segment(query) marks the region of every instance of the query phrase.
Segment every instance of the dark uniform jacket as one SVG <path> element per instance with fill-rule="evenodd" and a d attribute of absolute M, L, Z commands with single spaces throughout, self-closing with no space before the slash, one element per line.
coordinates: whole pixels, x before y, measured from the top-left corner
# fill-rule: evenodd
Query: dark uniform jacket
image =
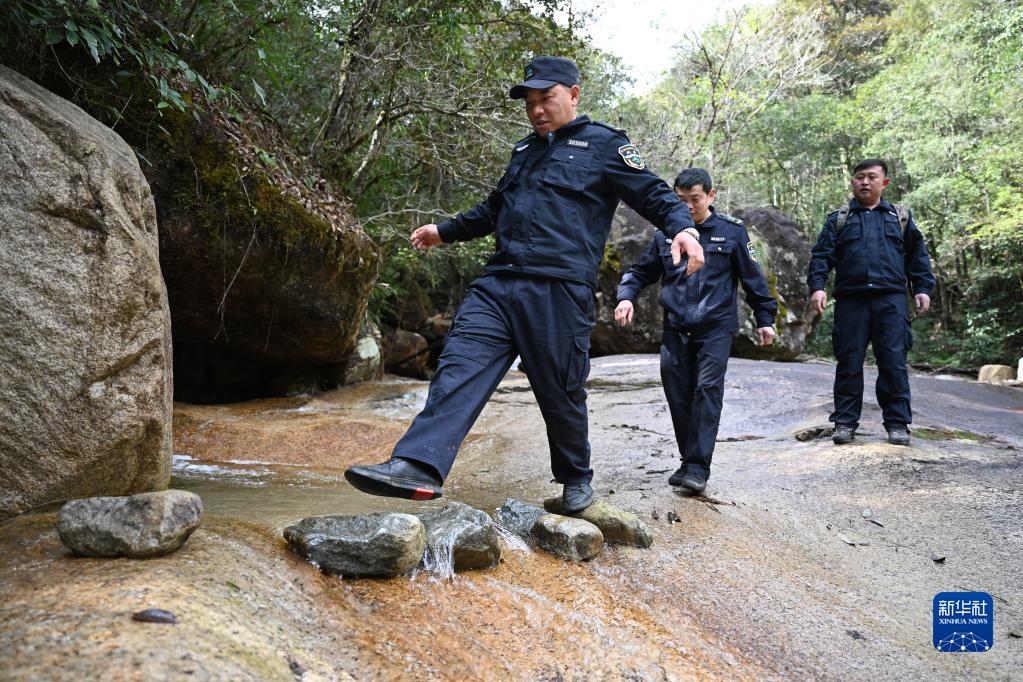
<path fill-rule="evenodd" d="M 486 265 L 485 272 L 512 272 L 565 279 L 596 286 L 597 273 L 619 198 L 671 237 L 693 224 L 688 210 L 663 180 L 644 167 L 635 148 L 621 131 L 581 116 L 547 136 L 532 134 L 514 145 L 509 165 L 494 191 L 478 206 L 438 225 L 443 242 L 465 241 L 496 232 L 496 251 Z"/>
<path fill-rule="evenodd" d="M 836 232 L 837 211 L 830 213 L 812 250 L 807 281 L 810 292 L 824 290 L 830 271 L 836 269 L 833 296 L 861 294 L 905 292 L 909 281 L 912 294 L 930 294 L 935 284 L 925 243 L 923 236 L 910 215 L 904 233 L 894 207 L 884 199 L 873 209 L 864 209 L 854 197 L 849 203 L 849 211 L 845 226 Z"/>
<path fill-rule="evenodd" d="M 664 309 L 664 328 L 687 332 L 733 332 L 738 329 L 737 282 L 741 280 L 747 302 L 753 310 L 758 328 L 772 326 L 778 304 L 770 294 L 767 282 L 757 262 L 747 231 L 741 221 L 720 216 L 712 208 L 710 216 L 701 224 L 697 225 L 705 257 L 704 268 L 686 277 L 686 259 L 677 267 L 672 265 L 669 240 L 661 231 L 657 231 L 653 240 L 638 260 L 624 275 L 617 291 L 617 298 L 634 302 L 642 288 L 661 279 L 662 285 L 660 301 Z"/>

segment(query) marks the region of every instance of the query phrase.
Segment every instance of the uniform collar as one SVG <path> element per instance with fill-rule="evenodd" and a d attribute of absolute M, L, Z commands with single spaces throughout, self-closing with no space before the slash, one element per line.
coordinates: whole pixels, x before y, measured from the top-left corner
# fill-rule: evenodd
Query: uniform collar
<path fill-rule="evenodd" d="M 696 224 L 694 223 L 697 228 L 711 228 L 715 226 L 717 221 L 717 217 L 716 210 L 712 204 L 709 208 L 709 213 L 706 219 L 702 223 Z"/>
<path fill-rule="evenodd" d="M 892 211 L 894 207 L 882 196 L 879 203 L 875 208 L 877 210 L 883 210 Z M 867 209 L 861 205 L 855 197 L 850 199 L 849 204 L 850 210 L 859 210 L 863 211 Z"/>
<path fill-rule="evenodd" d="M 576 118 L 549 134 L 551 142 L 563 136 L 563 133 L 584 124 L 590 123 L 592 121 L 587 115 L 583 114 L 576 117 Z M 524 140 L 534 139 L 548 141 L 548 135 L 541 136 L 534 132 Z"/>

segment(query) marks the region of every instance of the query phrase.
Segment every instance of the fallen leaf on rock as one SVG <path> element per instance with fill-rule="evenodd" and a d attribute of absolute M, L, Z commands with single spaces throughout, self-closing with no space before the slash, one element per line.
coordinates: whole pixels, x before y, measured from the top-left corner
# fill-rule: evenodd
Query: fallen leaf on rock
<path fill-rule="evenodd" d="M 932 552 L 930 556 L 931 560 L 937 563 L 943 563 L 946 559 L 945 555 L 942 555 Z"/>
<path fill-rule="evenodd" d="M 849 629 L 850 630 L 845 630 L 847 634 L 854 639 L 859 640 L 863 640 L 867 638 L 858 631 Z"/>
<path fill-rule="evenodd" d="M 651 513 L 651 517 L 656 520 L 660 519 L 660 515 L 659 510 L 653 509 Z"/>
<path fill-rule="evenodd" d="M 1010 637 L 1017 638 L 1023 638 L 1023 634 L 1022 632 L 1013 630 L 1008 633 Z"/>
<path fill-rule="evenodd" d="M 839 533 L 837 536 L 840 540 L 847 544 L 851 546 L 856 546 L 856 542 Z"/>
<path fill-rule="evenodd" d="M 876 520 L 871 518 L 872 519 L 867 519 L 867 521 L 876 525 L 880 527 L 884 527 L 884 524 Z"/>

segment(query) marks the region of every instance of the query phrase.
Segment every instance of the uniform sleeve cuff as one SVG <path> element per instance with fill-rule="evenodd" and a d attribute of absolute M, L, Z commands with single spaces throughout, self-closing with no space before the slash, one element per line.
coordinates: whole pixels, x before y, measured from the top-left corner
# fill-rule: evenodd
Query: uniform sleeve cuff
<path fill-rule="evenodd" d="M 438 234 L 444 243 L 451 243 L 456 241 L 455 235 L 453 233 L 453 226 L 451 220 L 446 220 L 437 225 Z"/>

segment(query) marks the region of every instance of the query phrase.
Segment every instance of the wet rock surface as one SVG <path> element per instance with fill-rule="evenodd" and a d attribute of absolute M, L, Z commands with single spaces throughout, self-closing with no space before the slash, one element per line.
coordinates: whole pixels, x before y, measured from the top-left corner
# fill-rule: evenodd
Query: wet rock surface
<path fill-rule="evenodd" d="M 600 529 L 605 542 L 613 544 L 624 544 L 645 548 L 653 545 L 653 536 L 649 527 L 641 521 L 637 515 L 610 505 L 604 500 L 598 499 L 585 509 L 571 516 L 587 521 Z M 563 514 L 563 506 L 561 497 L 553 497 L 544 501 L 544 509 L 553 514 Z"/>
<path fill-rule="evenodd" d="M 203 511 L 201 498 L 194 493 L 182 490 L 168 490 L 120 497 L 97 497 L 74 500 L 65 504 L 59 514 L 57 530 L 62 543 L 78 555 L 93 557 L 109 557 L 151 558 L 177 551 L 200 525 Z"/>
<path fill-rule="evenodd" d="M 531 538 L 533 528 L 537 520 L 549 512 L 540 508 L 509 497 L 502 506 L 496 509 L 494 517 L 499 524 L 509 531 L 525 539 Z"/>
<path fill-rule="evenodd" d="M 426 545 L 426 532 L 422 521 L 409 514 L 383 512 L 357 516 L 329 516 L 308 518 L 284 529 L 284 537 L 298 553 L 317 565 L 323 573 L 355 577 L 393 577 L 408 573 L 421 563 Z"/>
<path fill-rule="evenodd" d="M 592 524 L 579 518 L 568 517 L 555 514 L 547 514 L 537 519 L 532 531 L 537 543 L 544 549 L 560 558 L 572 561 L 585 561 L 599 555 L 603 548 L 604 539 L 599 528 Z"/>
<path fill-rule="evenodd" d="M 171 463 L 171 335 L 167 295 L 160 269 L 156 215 L 153 198 L 133 150 L 119 136 L 74 105 L 0 65 L 0 331 L 0 384 L 0 519 L 55 501 L 94 495 L 121 495 L 167 487 Z"/>
<path fill-rule="evenodd" d="M 650 523 L 655 542 L 649 549 L 612 545 L 587 562 L 570 562 L 505 543 L 500 565 L 442 580 L 426 570 L 395 580 L 346 580 L 323 574 L 285 546 L 280 529 L 304 517 L 326 513 L 361 514 L 377 510 L 432 511 L 455 499 L 489 511 L 508 499 L 542 500 L 556 493 L 542 421 L 524 376 L 511 372 L 474 427 L 445 485 L 445 499 L 421 503 L 362 495 L 346 487 L 340 472 L 359 455 L 351 439 L 373 424 L 396 440 L 425 397 L 426 383 L 359 384 L 315 400 L 251 402 L 206 412 L 195 434 L 221 434 L 189 441 L 206 459 L 187 469 L 232 470 L 231 478 L 188 478 L 188 486 L 203 491 L 207 519 L 179 552 L 142 563 L 71 557 L 58 541 L 52 515 L 20 517 L 0 525 L 0 594 L 0 679 L 52 679 L 56 670 L 76 679 L 109 679 L 112 669 L 125 679 L 294 679 L 296 667 L 307 679 L 578 680 L 651 679 L 1004 680 L 1023 667 L 1016 602 L 1023 481 L 1023 396 L 1015 389 L 913 374 L 914 432 L 910 447 L 888 446 L 869 388 L 856 444 L 836 448 L 827 437 L 800 443 L 793 434 L 827 422 L 834 365 L 731 361 L 712 479 L 704 496 L 681 496 L 666 483 L 679 458 L 657 377 L 657 357 L 626 356 L 595 359 L 588 390 L 596 494 Z M 996 598 L 995 647 L 980 656 L 937 653 L 930 642 L 932 599 L 948 589 L 986 590 Z M 163 608 L 178 617 L 174 626 L 131 622 L 130 614 L 146 608 Z M 219 450 L 245 460 L 274 456 L 308 465 L 209 462 Z M 322 426 L 315 441 L 297 438 L 313 418 Z M 240 437 L 250 427 L 261 432 L 251 444 Z M 949 515 L 952 503 L 966 505 L 967 512 Z"/>
<path fill-rule="evenodd" d="M 440 569 L 441 573 L 448 573 L 447 569 L 456 571 L 487 568 L 499 564 L 501 551 L 498 534 L 493 522 L 486 513 L 459 502 L 451 502 L 438 511 L 423 513 L 419 517 L 426 529 L 426 549 L 424 561 L 428 568 Z"/>

